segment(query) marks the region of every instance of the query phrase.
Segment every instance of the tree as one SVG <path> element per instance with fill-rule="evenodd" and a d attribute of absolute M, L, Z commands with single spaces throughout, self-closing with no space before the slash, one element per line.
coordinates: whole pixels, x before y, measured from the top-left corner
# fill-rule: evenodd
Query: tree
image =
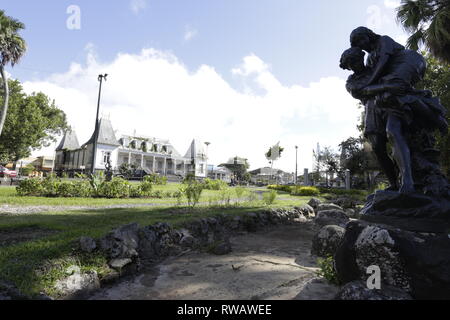
<path fill-rule="evenodd" d="M 250 166 L 247 159 L 242 158 L 238 157 L 234 157 L 234 158 L 229 159 L 228 163 L 222 164 L 218 167 L 224 167 L 231 171 L 233 173 L 234 177 L 237 181 L 243 181 L 247 178 L 246 173 Z"/>
<path fill-rule="evenodd" d="M 17 63 L 26 51 L 26 43 L 19 35 L 19 31 L 25 28 L 24 24 L 17 20 L 8 16 L 6 16 L 4 11 L 0 9 L 0 72 L 2 79 L 3 87 L 3 106 L 0 112 L 0 135 L 2 134 L 3 128 L 5 123 L 9 105 L 9 91 L 8 82 L 5 70 L 5 66 L 9 64 L 13 66 Z"/>
<path fill-rule="evenodd" d="M 434 95 L 440 98 L 442 104 L 447 110 L 447 120 L 450 124 L 450 65 L 445 63 L 440 62 L 429 54 L 425 54 L 428 66 L 424 79 L 419 86 L 420 88 L 432 91 Z M 441 152 L 441 156 L 440 160 L 442 171 L 450 178 L 450 128 L 447 135 L 443 135 L 439 133 L 436 133 L 437 145 Z"/>
<path fill-rule="evenodd" d="M 435 57 L 446 63 L 450 63 L 450 0 L 402 0 L 401 5 L 397 10 L 397 18 L 407 32 L 411 34 L 407 42 L 407 46 L 411 49 L 415 50 L 419 49 L 420 44 L 424 44 L 431 52 Z"/>
<path fill-rule="evenodd" d="M 32 150 L 36 150 L 40 148 L 49 146 L 60 135 L 68 128 L 65 113 L 56 106 L 54 101 L 42 93 L 34 93 L 30 95 L 25 94 L 19 81 L 15 80 L 9 80 L 10 94 L 10 104 L 3 131 L 0 137 L 0 161 L 3 163 L 11 161 L 15 162 L 22 158 L 29 156 Z M 4 88 L 0 93 L 4 93 Z"/>

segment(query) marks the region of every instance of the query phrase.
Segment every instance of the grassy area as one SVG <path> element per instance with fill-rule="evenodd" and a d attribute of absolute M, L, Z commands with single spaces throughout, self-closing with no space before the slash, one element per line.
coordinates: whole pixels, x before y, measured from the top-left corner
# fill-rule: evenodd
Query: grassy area
<path fill-rule="evenodd" d="M 287 207 L 301 205 L 309 201 L 310 197 L 294 197 L 280 192 L 279 199 L 270 206 L 266 206 L 259 200 L 248 201 L 244 198 L 238 203 L 232 199 L 228 207 L 219 207 L 208 204 L 219 199 L 222 191 L 213 191 L 205 190 L 202 196 L 203 203 L 194 210 L 188 211 L 169 202 L 177 201 L 173 199 L 62 199 L 51 198 L 21 197 L 16 196 L 14 188 L 0 188 L 0 204 L 27 205 L 53 205 L 57 206 L 76 205 L 96 206 L 127 203 L 159 203 L 153 207 L 110 209 L 71 210 L 63 209 L 59 212 L 49 212 L 21 215 L 0 214 L 0 280 L 12 281 L 23 293 L 33 295 L 44 292 L 50 295 L 56 294 L 53 288 L 55 281 L 64 277 L 64 272 L 68 266 L 75 264 L 83 270 L 96 270 L 100 276 L 104 275 L 108 272 L 107 261 L 99 254 L 83 255 L 73 250 L 75 241 L 82 236 L 89 236 L 95 238 L 100 238 L 113 229 L 126 224 L 136 222 L 142 226 L 149 225 L 159 222 L 168 222 L 176 227 L 183 223 L 196 218 L 224 214 L 234 215 L 252 212 L 270 207 Z M 8 243 L 8 237 L 12 238 L 25 235 L 30 232 L 34 237 L 30 239 L 20 239 L 15 243 Z M 155 187 L 163 191 L 176 191 L 180 186 L 176 184 Z M 233 195 L 233 187 L 228 192 Z M 258 189 L 260 193 L 267 189 Z"/>

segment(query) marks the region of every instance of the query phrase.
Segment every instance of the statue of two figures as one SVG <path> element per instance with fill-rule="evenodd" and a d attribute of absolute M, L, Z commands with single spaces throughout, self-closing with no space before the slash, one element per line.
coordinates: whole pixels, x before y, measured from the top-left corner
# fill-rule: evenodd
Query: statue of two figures
<path fill-rule="evenodd" d="M 350 35 L 351 47 L 342 54 L 340 67 L 354 72 L 348 79 L 346 87 L 351 95 L 362 102 L 365 107 L 365 121 L 364 136 L 370 143 L 380 166 L 391 186 L 386 190 L 378 192 L 370 196 L 362 213 L 367 216 L 376 216 L 430 218 L 448 221 L 450 226 L 450 186 L 446 178 L 442 173 L 439 166 L 439 151 L 435 149 L 434 131 L 438 130 L 444 134 L 448 133 L 448 124 L 446 120 L 446 111 L 437 97 L 433 97 L 430 91 L 418 90 L 414 87 L 424 77 L 427 65 L 423 56 L 414 51 L 406 49 L 389 37 L 376 34 L 368 28 L 358 27 Z M 392 146 L 393 158 L 389 156 L 388 146 Z M 368 56 L 365 62 L 366 52 Z"/>

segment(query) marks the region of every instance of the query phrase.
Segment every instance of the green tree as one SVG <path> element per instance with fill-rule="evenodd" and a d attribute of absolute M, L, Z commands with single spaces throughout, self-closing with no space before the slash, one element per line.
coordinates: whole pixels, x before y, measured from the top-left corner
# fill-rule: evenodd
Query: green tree
<path fill-rule="evenodd" d="M 4 11 L 0 9 L 0 74 L 2 78 L 3 90 L 3 106 L 0 110 L 0 135 L 2 134 L 3 128 L 5 123 L 9 105 L 9 91 L 8 82 L 5 70 L 6 65 L 11 64 L 12 67 L 17 63 L 26 51 L 26 43 L 19 35 L 19 31 L 25 28 L 24 24 L 13 18 L 5 15 Z"/>
<path fill-rule="evenodd" d="M 415 51 L 419 49 L 420 44 L 424 44 L 431 52 L 435 57 L 447 63 L 450 63 L 450 1 L 446 0 L 402 0 L 400 7 L 397 10 L 397 18 L 407 32 L 411 34 L 406 45 Z"/>
<path fill-rule="evenodd" d="M 428 66 L 425 76 L 419 87 L 427 90 L 431 90 L 435 96 L 439 97 L 443 106 L 447 109 L 447 120 L 450 124 L 450 64 L 442 63 L 429 54 L 425 54 Z M 441 152 L 441 157 L 440 161 L 443 172 L 450 178 L 450 128 L 447 135 L 443 135 L 439 133 L 436 133 L 437 145 Z"/>
<path fill-rule="evenodd" d="M 43 93 L 34 93 L 30 95 L 25 94 L 19 81 L 15 80 L 9 80 L 10 96 L 9 110 L 6 119 L 3 131 L 0 137 L 0 160 L 2 163 L 11 161 L 15 162 L 20 159 L 29 156 L 32 150 L 36 150 L 40 148 L 49 146 L 67 128 L 66 116 L 64 112 L 57 107 L 53 101 Z M 4 88 L 0 92 L 3 95 Z"/>

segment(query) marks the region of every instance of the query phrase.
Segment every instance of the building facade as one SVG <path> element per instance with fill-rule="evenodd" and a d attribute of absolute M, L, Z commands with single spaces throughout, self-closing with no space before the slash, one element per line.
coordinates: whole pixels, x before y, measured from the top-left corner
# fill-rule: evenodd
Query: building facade
<path fill-rule="evenodd" d="M 105 171 L 108 161 L 116 173 L 124 163 L 141 170 L 148 174 L 155 173 L 165 176 L 185 176 L 191 173 L 198 177 L 203 178 L 207 177 L 207 162 L 206 145 L 198 140 L 193 140 L 184 156 L 179 153 L 169 141 L 150 137 L 137 137 L 124 135 L 117 139 L 111 121 L 104 118 L 99 120 L 99 126 L 95 162 L 95 171 Z M 78 173 L 91 172 L 92 166 L 95 134 L 84 144 L 80 146 L 75 132 L 70 130 L 65 133 L 56 151 L 55 172 Z"/>

